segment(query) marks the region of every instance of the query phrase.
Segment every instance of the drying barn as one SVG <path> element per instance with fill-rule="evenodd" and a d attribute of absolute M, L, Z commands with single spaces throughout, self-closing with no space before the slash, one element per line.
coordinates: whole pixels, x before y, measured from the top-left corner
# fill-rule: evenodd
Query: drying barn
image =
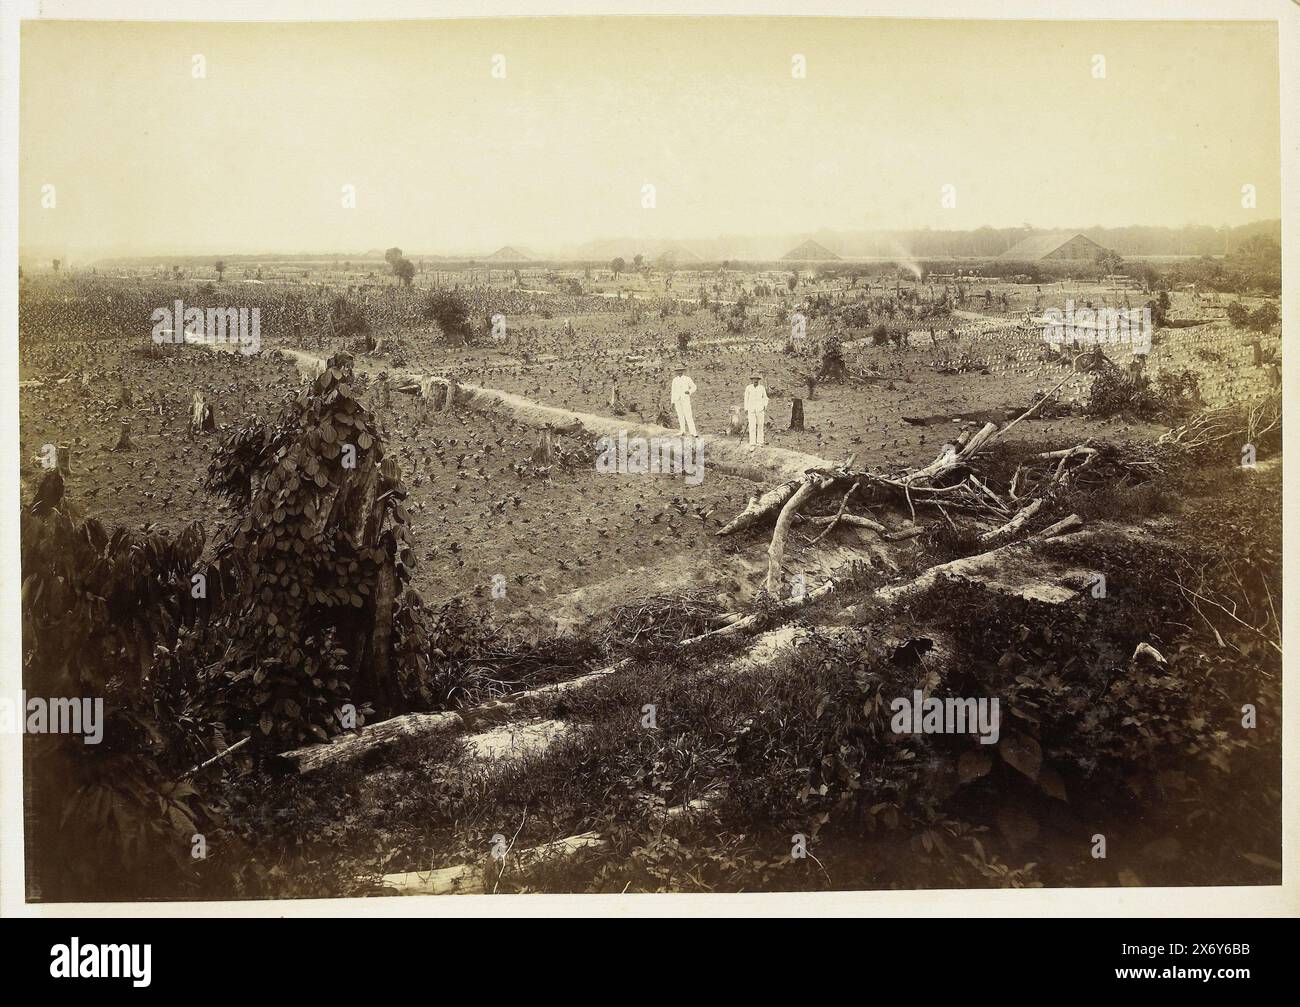
<path fill-rule="evenodd" d="M 1098 255 L 1109 250 L 1080 233 L 1057 232 L 1032 236 L 1017 243 L 999 256 L 1002 260 L 1032 262 L 1042 261 L 1059 262 L 1095 262 Z"/>

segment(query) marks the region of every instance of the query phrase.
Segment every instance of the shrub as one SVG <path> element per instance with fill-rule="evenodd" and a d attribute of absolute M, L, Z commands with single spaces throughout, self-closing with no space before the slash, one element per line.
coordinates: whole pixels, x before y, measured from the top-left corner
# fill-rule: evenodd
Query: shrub
<path fill-rule="evenodd" d="M 437 291 L 429 296 L 422 310 L 422 318 L 436 322 L 446 343 L 457 346 L 464 345 L 472 338 L 473 331 L 468 307 L 464 299 L 453 291 Z"/>

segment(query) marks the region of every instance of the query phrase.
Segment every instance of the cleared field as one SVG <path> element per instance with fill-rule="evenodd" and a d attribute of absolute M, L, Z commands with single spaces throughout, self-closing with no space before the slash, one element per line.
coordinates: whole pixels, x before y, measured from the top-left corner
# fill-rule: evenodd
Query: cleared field
<path fill-rule="evenodd" d="M 1161 425 L 1089 418 L 1081 412 L 1091 377 L 1043 357 L 1040 333 L 1007 313 L 960 312 L 933 342 L 927 330 L 914 330 L 904 346 L 872 346 L 861 331 L 845 330 L 846 360 L 869 380 L 819 384 L 810 399 L 806 379 L 818 369 L 814 351 L 824 320 L 814 319 L 807 338 L 789 346 L 784 327 L 769 319 L 737 334 L 710 312 L 634 319 L 627 311 L 509 318 L 509 335 L 499 347 L 444 348 L 428 324 L 391 325 L 381 338 L 387 354 L 359 356 L 359 369 L 372 378 L 383 371 L 452 374 L 459 380 L 524 396 L 541 404 L 607 415 L 615 382 L 629 424 L 653 424 L 666 402 L 672 364 L 683 359 L 698 386 L 695 419 L 707 442 L 700 485 L 672 476 L 605 475 L 596 472 L 588 437 L 560 438 L 565 461 L 540 474 L 529 464 L 540 430 L 502 411 L 436 410 L 418 396 L 391 393 L 384 404 L 371 400 L 407 481 L 419 562 L 416 585 L 431 602 L 459 596 L 545 631 L 642 591 L 689 584 L 741 601 L 752 595 L 761 554 L 742 556 L 713 535 L 761 486 L 709 465 L 707 443 L 726 435 L 751 370 L 763 372 L 770 393 L 767 445 L 883 469 L 925 464 L 964 431 L 1020 414 L 1038 394 L 1061 383 L 1059 414 L 1023 423 L 1011 438 L 1073 445 L 1092 437 L 1116 441 L 1149 439 Z M 304 379 L 293 362 L 269 351 L 296 343 L 322 356 L 356 340 L 310 335 L 273 318 L 262 333 L 263 352 L 253 357 L 187 346 L 151 356 L 145 335 L 77 339 L 71 332 L 56 344 L 38 343 L 23 350 L 21 438 L 26 477 L 39 477 L 35 455 L 47 442 L 71 446 L 70 501 L 108 524 L 180 530 L 194 520 L 208 524 L 226 519 L 225 505 L 202 486 L 219 435 L 257 415 L 271 416 Z M 1197 371 L 1208 405 L 1236 401 L 1268 390 L 1268 374 L 1254 365 L 1248 338 L 1216 320 L 1200 327 L 1162 330 L 1150 367 Z M 216 408 L 217 434 L 192 435 L 188 428 L 190 398 L 197 390 Z M 263 301 L 296 303 L 297 291 L 267 285 L 256 292 Z M 804 399 L 805 430 L 788 430 L 791 396 Z M 106 283 L 125 300 L 137 289 L 131 280 L 97 279 L 97 297 Z M 150 291 L 153 298 L 196 298 L 188 284 Z M 122 423 L 128 423 L 134 451 L 113 451 Z M 1069 296 L 1103 298 L 1104 288 L 1070 288 Z M 512 293 L 488 288 L 477 293 L 487 303 Z M 506 582 L 504 599 L 489 591 L 498 576 Z M 682 332 L 691 336 L 685 353 L 676 348 Z"/>

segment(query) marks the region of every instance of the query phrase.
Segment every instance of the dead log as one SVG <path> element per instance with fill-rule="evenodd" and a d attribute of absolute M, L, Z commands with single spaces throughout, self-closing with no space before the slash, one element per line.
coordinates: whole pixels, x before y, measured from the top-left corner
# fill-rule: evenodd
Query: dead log
<path fill-rule="evenodd" d="M 400 895 L 427 895 L 482 894 L 492 890 L 488 885 L 490 875 L 500 876 L 501 867 L 494 859 L 482 864 L 463 864 L 424 872 L 420 871 L 383 875 L 382 885 Z M 554 859 L 566 859 L 585 849 L 599 849 L 608 843 L 598 832 L 589 832 L 521 851 L 517 856 L 517 869 L 527 869 Z"/>
<path fill-rule="evenodd" d="M 1046 539 L 1053 538 L 1076 530 L 1082 527 L 1084 522 L 1077 514 L 1072 514 L 1034 534 L 1031 538 Z"/>
<path fill-rule="evenodd" d="M 682 641 L 681 647 L 691 646 L 710 639 L 726 637 L 739 634 L 756 627 L 765 619 L 775 616 L 779 616 L 802 607 L 827 595 L 834 591 L 836 583 L 832 580 L 827 580 L 818 587 L 798 598 L 785 599 L 768 611 L 757 613 L 737 619 L 722 627 Z"/>
<path fill-rule="evenodd" d="M 803 483 L 802 478 L 785 482 L 762 494 L 750 498 L 744 510 L 716 533 L 718 537 L 744 530 L 762 521 L 771 514 L 778 512 Z"/>
<path fill-rule="evenodd" d="M 283 753 L 278 757 L 295 765 L 299 773 L 306 774 L 331 764 L 343 764 L 402 738 L 417 738 L 481 728 L 504 722 L 514 715 L 520 702 L 527 699 L 552 698 L 587 685 L 629 667 L 633 659 L 625 658 L 607 667 L 575 678 L 537 687 L 500 700 L 494 700 L 466 710 L 437 713 L 421 713 L 400 715 L 365 727 L 358 733 L 343 735 L 330 741 Z"/>
<path fill-rule="evenodd" d="M 990 421 L 970 437 L 964 432 L 958 446 L 949 445 L 931 464 L 896 478 L 886 477 L 870 471 L 849 472 L 851 462 L 835 470 L 833 475 L 823 476 L 822 488 L 830 488 L 852 480 L 901 495 L 913 512 L 917 502 L 932 502 L 936 495 L 945 494 L 944 499 L 955 504 L 963 493 L 974 498 L 962 501 L 968 506 L 978 504 L 980 508 L 1004 515 L 1011 509 L 996 494 L 977 479 L 971 484 L 940 486 L 933 485 L 944 476 L 970 463 L 979 452 L 1041 408 L 1046 396 L 1001 428 Z M 751 498 L 744 511 L 716 533 L 723 535 L 750 527 L 785 506 L 800 487 L 799 483 L 787 482 L 757 498 Z M 772 548 L 769 552 L 769 584 L 771 580 Z"/>
<path fill-rule="evenodd" d="M 889 532 L 888 528 L 879 522 L 865 516 L 850 514 L 843 514 L 838 519 L 839 523 L 870 530 L 879 534 L 884 535 Z M 827 515 L 802 518 L 806 523 L 817 525 L 829 524 L 837 520 L 835 516 Z"/>
<path fill-rule="evenodd" d="M 973 474 L 968 476 L 968 481 L 990 498 L 999 510 L 1006 511 L 1010 510 L 1002 499 L 990 488 L 986 485 Z"/>
<path fill-rule="evenodd" d="M 1034 500 L 999 528 L 986 532 L 979 536 L 979 542 L 988 543 L 1014 535 L 1041 507 L 1043 502 L 1041 498 Z"/>
<path fill-rule="evenodd" d="M 904 485 L 910 486 L 932 482 L 951 471 L 964 465 L 988 443 L 998 432 L 997 426 L 990 422 L 968 440 L 960 451 L 950 450 L 946 451 L 928 465 L 905 476 L 901 481 Z"/>
<path fill-rule="evenodd" d="M 491 855 L 485 862 L 459 865 L 428 871 L 407 872 L 383 875 L 382 885 L 402 895 L 483 894 L 496 891 L 498 882 L 508 869 L 518 872 L 527 871 L 557 860 L 566 860 L 585 851 L 606 848 L 610 841 L 597 832 L 591 831 L 522 850 L 512 855 L 508 848 L 502 855 Z M 664 822 L 671 822 L 689 814 L 706 811 L 713 802 L 707 799 L 701 799 L 667 809 L 663 814 Z"/>
<path fill-rule="evenodd" d="M 252 739 L 251 735 L 243 738 L 216 755 L 193 767 L 182 774 L 181 779 L 185 779 L 222 760 L 242 748 Z"/>
<path fill-rule="evenodd" d="M 926 526 L 922 525 L 915 525 L 915 526 L 898 530 L 884 534 L 881 537 L 888 541 L 897 541 L 919 536 L 926 531 Z"/>
<path fill-rule="evenodd" d="M 460 712 L 466 729 L 478 730 L 505 722 L 517 715 L 519 704 L 524 701 L 544 698 L 549 700 L 557 698 L 567 692 L 578 690 L 631 666 L 634 661 L 630 658 L 624 658 L 614 664 L 594 672 L 527 690 L 503 699 L 490 701 Z"/>
<path fill-rule="evenodd" d="M 794 516 L 803 504 L 827 485 L 827 480 L 819 477 L 812 477 L 805 480 L 783 506 L 777 521 L 768 550 L 769 565 L 767 579 L 767 591 L 774 596 L 778 595 L 780 589 L 784 550 L 789 528 Z"/>
<path fill-rule="evenodd" d="M 342 735 L 330 742 L 308 746 L 280 754 L 279 758 L 293 764 L 300 774 L 307 774 L 327 765 L 350 761 L 406 738 L 418 738 L 460 730 L 464 722 L 457 711 L 438 713 L 415 713 L 398 716 L 364 728 L 361 732 Z"/>
<path fill-rule="evenodd" d="M 851 497 L 860 487 L 860 482 L 854 482 L 842 499 L 836 514 L 825 529 L 810 543 L 814 545 L 829 534 L 840 522 L 844 514 L 845 509 Z"/>

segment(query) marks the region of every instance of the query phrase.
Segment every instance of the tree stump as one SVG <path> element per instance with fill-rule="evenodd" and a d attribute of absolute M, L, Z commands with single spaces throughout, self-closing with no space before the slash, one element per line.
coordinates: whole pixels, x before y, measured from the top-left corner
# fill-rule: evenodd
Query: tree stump
<path fill-rule="evenodd" d="M 789 429 L 801 431 L 804 430 L 804 418 L 803 399 L 796 397 L 792 398 L 791 415 Z"/>
<path fill-rule="evenodd" d="M 123 420 L 121 424 L 118 439 L 112 450 L 118 451 L 133 450 L 133 445 L 130 438 L 130 425 L 129 421 Z"/>
<path fill-rule="evenodd" d="M 56 469 L 60 474 L 65 475 L 70 474 L 71 457 L 71 450 L 69 445 L 56 445 L 56 456 L 57 460 Z"/>
<path fill-rule="evenodd" d="M 554 458 L 553 428 L 548 424 L 543 430 L 537 446 L 530 460 L 535 464 L 540 465 L 552 465 Z"/>
<path fill-rule="evenodd" d="M 211 406 L 206 403 L 201 393 L 196 391 L 192 399 L 190 423 L 190 430 L 191 434 L 210 432 L 215 430 L 215 419 Z"/>

